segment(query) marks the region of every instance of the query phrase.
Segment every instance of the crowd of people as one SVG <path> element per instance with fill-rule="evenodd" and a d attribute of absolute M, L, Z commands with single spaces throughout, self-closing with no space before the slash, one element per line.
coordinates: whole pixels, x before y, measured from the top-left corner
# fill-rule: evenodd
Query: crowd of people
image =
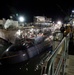
<path fill-rule="evenodd" d="M 73 38 L 72 29 L 73 31 L 72 26 L 73 25 L 67 24 L 66 26 L 62 25 L 60 29 L 61 33 L 63 33 L 63 37 L 67 35 L 69 32 L 70 34 L 70 38 Z"/>

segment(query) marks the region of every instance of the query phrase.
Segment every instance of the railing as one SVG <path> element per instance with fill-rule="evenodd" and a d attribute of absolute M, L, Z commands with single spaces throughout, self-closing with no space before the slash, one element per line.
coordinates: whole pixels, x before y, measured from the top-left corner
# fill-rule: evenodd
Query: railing
<path fill-rule="evenodd" d="M 65 74 L 66 60 L 68 56 L 68 49 L 69 43 L 70 33 L 65 37 L 64 37 L 60 44 L 58 46 L 52 53 L 51 55 L 46 58 L 43 62 L 42 67 L 41 75 L 64 75 Z"/>

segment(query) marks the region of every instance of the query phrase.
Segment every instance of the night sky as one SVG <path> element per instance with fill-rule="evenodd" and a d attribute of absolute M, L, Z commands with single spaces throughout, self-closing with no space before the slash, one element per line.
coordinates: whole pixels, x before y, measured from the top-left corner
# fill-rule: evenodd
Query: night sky
<path fill-rule="evenodd" d="M 53 20 L 59 19 L 63 20 L 66 16 L 70 15 L 71 11 L 74 7 L 74 2 L 70 0 L 71 1 L 66 0 L 68 1 L 64 0 L 66 1 L 60 0 L 9 0 L 11 1 L 5 0 L 1 0 L 0 5 L 0 18 L 9 18 L 10 15 L 16 15 L 14 14 L 24 15 L 26 17 L 27 21 L 28 22 L 32 21 L 34 16 L 45 16 L 51 18 L 53 18 Z"/>

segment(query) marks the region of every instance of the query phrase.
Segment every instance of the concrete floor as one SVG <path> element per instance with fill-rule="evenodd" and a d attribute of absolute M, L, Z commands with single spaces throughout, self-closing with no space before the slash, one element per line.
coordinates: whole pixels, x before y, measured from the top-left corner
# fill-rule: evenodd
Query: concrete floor
<path fill-rule="evenodd" d="M 70 39 L 69 46 L 69 52 L 68 50 L 69 58 L 67 60 L 67 66 L 66 71 L 67 75 L 74 75 L 74 39 Z"/>
<path fill-rule="evenodd" d="M 74 55 L 69 55 L 69 57 L 67 61 L 67 66 L 66 71 L 66 75 L 74 75 Z"/>

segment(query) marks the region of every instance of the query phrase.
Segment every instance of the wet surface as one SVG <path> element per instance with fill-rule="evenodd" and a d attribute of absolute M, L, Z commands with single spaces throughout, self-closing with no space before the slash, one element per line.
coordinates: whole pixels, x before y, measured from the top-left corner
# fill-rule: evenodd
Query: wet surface
<path fill-rule="evenodd" d="M 39 66 L 40 63 L 50 51 L 48 51 L 50 50 L 46 51 L 31 59 L 30 60 L 19 63 L 16 64 L 4 65 L 1 64 L 0 67 L 0 71 L 2 75 L 4 74 L 9 75 L 14 75 L 12 74 L 17 75 L 40 75 L 41 73 L 41 69 L 42 71 L 41 66 Z"/>

